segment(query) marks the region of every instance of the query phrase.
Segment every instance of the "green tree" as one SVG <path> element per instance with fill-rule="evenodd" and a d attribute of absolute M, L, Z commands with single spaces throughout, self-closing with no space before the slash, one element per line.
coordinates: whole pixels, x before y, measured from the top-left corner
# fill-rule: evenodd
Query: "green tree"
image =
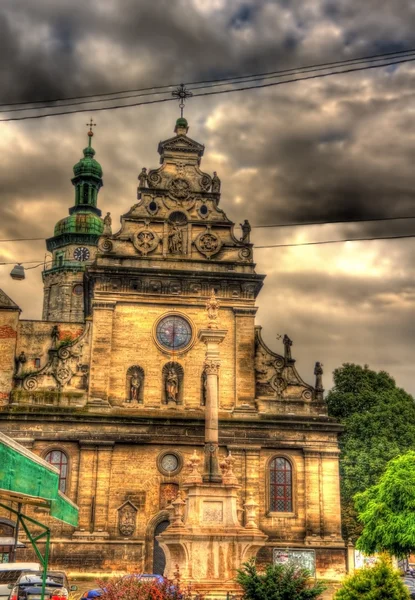
<path fill-rule="evenodd" d="M 359 520 L 363 525 L 363 531 L 357 542 L 357 548 L 366 554 L 385 551 L 397 557 L 405 557 L 415 550 L 415 452 L 411 451 L 391 461 L 388 465 L 378 484 L 355 496 L 355 501 Z"/>
<path fill-rule="evenodd" d="M 325 591 L 326 587 L 322 582 L 310 583 L 310 574 L 307 570 L 291 564 L 286 565 L 274 564 L 266 566 L 264 572 L 258 573 L 254 560 L 244 564 L 238 572 L 236 580 L 240 584 L 244 591 L 244 596 L 245 600 L 311 600 L 320 596 Z"/>
<path fill-rule="evenodd" d="M 361 492 L 376 484 L 384 471 L 389 460 L 415 448 L 415 402 L 412 396 L 396 386 L 395 381 L 385 372 L 376 372 L 364 366 L 346 364 L 334 371 L 334 386 L 327 396 L 329 413 L 343 424 L 344 432 L 340 439 L 341 456 L 340 463 L 343 534 L 354 541 L 361 535 L 362 525 L 358 521 L 353 499 L 356 493 Z"/>
<path fill-rule="evenodd" d="M 366 567 L 357 571 L 346 579 L 342 587 L 334 596 L 334 600 L 408 600 L 410 597 L 409 592 L 402 581 L 398 572 L 393 570 L 387 559 L 383 558 L 372 567 Z"/>

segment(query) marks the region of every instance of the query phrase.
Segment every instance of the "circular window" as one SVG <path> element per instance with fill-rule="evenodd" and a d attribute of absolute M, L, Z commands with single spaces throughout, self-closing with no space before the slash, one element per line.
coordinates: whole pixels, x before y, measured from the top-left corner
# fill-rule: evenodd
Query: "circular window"
<path fill-rule="evenodd" d="M 156 326 L 156 337 L 157 341 L 163 348 L 171 351 L 182 350 L 189 346 L 192 340 L 192 328 L 189 322 L 184 317 L 176 315 L 170 315 L 161 319 Z"/>
<path fill-rule="evenodd" d="M 207 215 L 208 211 L 208 207 L 206 205 L 202 205 L 200 208 L 200 213 L 203 215 Z"/>
<path fill-rule="evenodd" d="M 78 284 L 73 287 L 73 294 L 78 295 L 78 296 L 83 294 L 83 286 L 79 284 Z"/>
<path fill-rule="evenodd" d="M 177 474 L 181 470 L 183 462 L 181 457 L 179 454 L 169 451 L 160 454 L 157 460 L 158 467 L 161 473 L 168 475 Z"/>
<path fill-rule="evenodd" d="M 149 207 L 150 211 L 155 212 L 156 212 L 158 207 L 156 202 L 155 201 L 151 201 L 149 205 Z"/>

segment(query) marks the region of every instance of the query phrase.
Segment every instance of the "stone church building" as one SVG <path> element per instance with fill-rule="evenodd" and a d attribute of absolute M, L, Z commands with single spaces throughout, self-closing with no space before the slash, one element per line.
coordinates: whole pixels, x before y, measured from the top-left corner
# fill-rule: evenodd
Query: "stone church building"
<path fill-rule="evenodd" d="M 156 537 L 169 526 L 169 505 L 181 489 L 188 462 L 194 452 L 203 454 L 206 394 L 205 348 L 198 334 L 208 325 L 206 305 L 211 296 L 218 301 L 217 319 L 224 336 L 218 350 L 219 460 L 231 453 L 238 486 L 238 519 L 243 526 L 247 517 L 244 507 L 249 496 L 258 507 L 250 516 L 264 535 L 257 561 L 264 563 L 283 559 L 290 552 L 307 561 L 320 577 L 338 579 L 345 570 L 345 547 L 341 536 L 338 457 L 339 425 L 328 417 L 323 394 L 320 363 L 316 363 L 316 387 L 303 382 L 296 369 L 291 340 L 285 335 L 280 355 L 266 346 L 255 323 L 256 300 L 266 277 L 256 272 L 249 223 L 244 221 L 241 238 L 235 235 L 234 226 L 221 207 L 221 183 L 216 173 L 212 176 L 201 169 L 204 146 L 189 137 L 187 120 L 178 118 L 173 137 L 159 143 L 160 167 L 141 171 L 136 203 L 121 216 L 121 229 L 114 231 L 110 213 L 102 219 L 98 199 L 103 174 L 92 147 L 92 130 L 83 157 L 74 167 L 75 202 L 46 243 L 53 258 L 43 271 L 44 299 L 42 320 L 21 320 L 19 307 L 7 295 L 0 291 L 0 430 L 59 468 L 61 489 L 80 507 L 79 527 L 52 523 L 51 565 L 71 572 L 124 570 L 163 573 L 165 557 Z M 10 515 L 1 513 L 0 526 L 11 528 Z M 26 550 L 17 550 L 17 560 L 33 558 Z"/>

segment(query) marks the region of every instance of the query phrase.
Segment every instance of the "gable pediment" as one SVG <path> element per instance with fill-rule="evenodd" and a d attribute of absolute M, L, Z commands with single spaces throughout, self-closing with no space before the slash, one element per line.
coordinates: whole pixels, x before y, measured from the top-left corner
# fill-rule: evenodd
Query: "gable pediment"
<path fill-rule="evenodd" d="M 185 152 L 194 153 L 201 157 L 204 152 L 204 146 L 184 135 L 179 135 L 159 143 L 158 151 L 162 156 L 166 151 L 171 152 Z"/>

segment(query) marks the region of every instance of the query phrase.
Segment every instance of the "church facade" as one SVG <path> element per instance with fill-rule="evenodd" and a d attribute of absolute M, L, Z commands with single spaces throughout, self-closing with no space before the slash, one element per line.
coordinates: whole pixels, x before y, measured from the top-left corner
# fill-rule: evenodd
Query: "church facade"
<path fill-rule="evenodd" d="M 83 157 L 74 168 L 75 203 L 46 242 L 53 259 L 43 273 L 44 291 L 43 320 L 21 320 L 19 307 L 2 292 L 0 298 L 0 430 L 57 466 L 61 474 L 61 489 L 81 508 L 78 528 L 51 523 L 53 534 L 51 565 L 75 572 L 143 571 L 149 573 L 163 573 L 165 557 L 156 537 L 168 527 L 171 502 L 182 488 L 191 455 L 203 453 L 208 365 L 205 360 L 205 347 L 198 334 L 208 326 L 207 303 L 217 302 L 217 320 L 224 337 L 218 349 L 219 460 L 231 453 L 238 487 L 238 518 L 242 526 L 248 517 L 244 508 L 250 498 L 249 520 L 266 536 L 257 558 L 262 564 L 283 559 L 291 553 L 315 570 L 318 577 L 337 579 L 345 572 L 345 547 L 341 535 L 338 457 L 339 425 L 328 416 L 323 394 L 320 363 L 316 363 L 316 386 L 304 383 L 296 369 L 291 340 L 285 335 L 281 354 L 267 348 L 255 323 L 256 299 L 266 277 L 256 273 L 248 221 L 243 223 L 241 239 L 234 235 L 234 226 L 220 206 L 221 181 L 200 169 L 204 147 L 189 137 L 187 120 L 179 118 L 172 137 L 159 144 L 160 167 L 140 171 L 137 201 L 121 218 L 121 228 L 115 233 L 109 213 L 102 219 L 97 196 L 103 184 L 101 167 L 94 156 L 91 130 Z M 211 512 L 212 527 L 221 514 Z M 24 550 L 18 550 L 18 559 L 24 559 Z"/>

